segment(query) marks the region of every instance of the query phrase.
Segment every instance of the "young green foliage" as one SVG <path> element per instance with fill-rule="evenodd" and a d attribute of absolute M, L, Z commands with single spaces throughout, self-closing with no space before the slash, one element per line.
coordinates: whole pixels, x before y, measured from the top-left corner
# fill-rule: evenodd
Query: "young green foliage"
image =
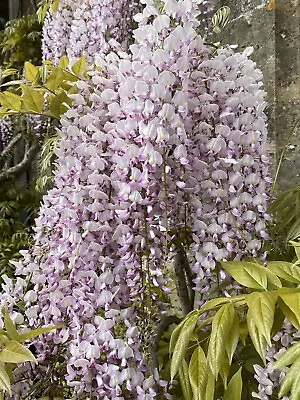
<path fill-rule="evenodd" d="M 0 352 L 0 389 L 2 392 L 2 398 L 4 398 L 4 393 L 8 392 L 11 396 L 11 389 L 12 377 L 10 377 L 10 371 L 13 371 L 14 365 L 26 362 L 30 362 L 37 363 L 36 359 L 30 350 L 25 346 L 22 343 L 43 334 L 50 332 L 55 329 L 59 329 L 61 326 L 52 326 L 35 329 L 22 334 L 19 334 L 14 323 L 6 309 L 4 311 L 4 329 L 0 329 L 0 342 L 2 345 Z M 1 398 L 1 391 L 0 393 L 0 400 Z"/>
<path fill-rule="evenodd" d="M 294 264 L 285 262 L 271 262 L 265 267 L 254 261 L 239 261 L 222 263 L 223 268 L 248 290 L 248 294 L 232 297 L 211 299 L 198 310 L 191 312 L 178 326 L 173 332 L 170 345 L 171 367 L 172 380 L 178 374 L 183 396 L 192 400 L 214 400 L 220 397 L 224 400 L 245 400 L 248 396 L 242 385 L 242 374 L 254 373 L 253 368 L 253 363 L 264 363 L 268 346 L 272 346 L 272 338 L 280 329 L 286 317 L 296 329 L 300 330 L 300 290 L 297 286 L 299 271 L 298 260 Z M 296 343 L 280 357 L 273 368 L 285 368 L 290 366 L 279 393 L 279 398 L 289 393 L 293 400 L 299 399 L 300 389 L 299 369 L 300 365 L 300 343 Z M 249 364 L 249 356 L 250 352 L 256 360 Z M 293 243 L 297 251 L 299 243 Z M 258 354 L 261 360 L 257 360 Z"/>
<path fill-rule="evenodd" d="M 69 107 L 72 103 L 72 99 L 70 95 L 76 93 L 76 86 L 75 84 L 86 71 L 86 61 L 84 57 L 75 62 L 73 66 L 69 66 L 69 60 L 64 56 L 57 67 L 50 62 L 45 60 L 42 65 L 38 67 L 29 62 L 25 62 L 24 67 L 24 78 L 16 81 L 11 81 L 0 86 L 4 87 L 9 86 L 8 90 L 0 93 L 0 116 L 19 114 L 35 114 L 42 115 L 59 120 L 62 114 L 66 112 Z M 4 71 L 3 74 L 7 75 L 9 72 Z"/>

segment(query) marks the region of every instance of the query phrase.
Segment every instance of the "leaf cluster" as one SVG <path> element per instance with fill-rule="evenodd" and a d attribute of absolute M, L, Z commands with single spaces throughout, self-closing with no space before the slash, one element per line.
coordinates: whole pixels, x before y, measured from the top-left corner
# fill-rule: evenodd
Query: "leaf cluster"
<path fill-rule="evenodd" d="M 8 181 L 0 188 L 0 274 L 1 276 L 5 274 L 12 278 L 13 274 L 13 270 L 9 260 L 20 258 L 19 250 L 28 248 L 31 242 L 32 233 L 30 227 L 38 209 L 41 198 L 39 194 L 30 187 L 25 189 L 22 185 L 18 185 L 13 181 Z"/>
<path fill-rule="evenodd" d="M 213 14 L 212 19 L 213 32 L 217 34 L 221 33 L 221 30 L 225 28 L 229 21 L 230 13 L 230 8 L 227 6 L 222 6 Z"/>
<path fill-rule="evenodd" d="M 72 67 L 68 68 L 69 64 L 68 58 L 63 56 L 58 66 L 54 66 L 52 62 L 46 61 L 39 67 L 27 61 L 24 65 L 24 78 L 22 79 L 2 84 L 2 89 L 9 85 L 9 89 L 0 93 L 0 101 L 1 107 L 0 112 L 0 116 L 11 115 L 29 114 L 44 115 L 51 118 L 59 119 L 61 115 L 67 111 L 72 102 L 70 95 L 76 93 L 76 87 L 75 83 L 85 71 L 86 67 L 86 62 L 84 57 L 80 58 Z M 4 71 L 7 77 L 10 72 Z"/>
<path fill-rule="evenodd" d="M 50 332 L 54 329 L 61 328 L 57 326 L 42 327 L 33 330 L 29 330 L 25 333 L 19 334 L 16 327 L 7 310 L 4 310 L 4 329 L 0 329 L 0 343 L 1 347 L 0 354 L 0 398 L 4 399 L 4 395 L 7 391 L 11 397 L 12 394 L 11 389 L 11 385 L 14 381 L 13 376 L 13 371 L 16 365 L 27 361 L 37 363 L 36 359 L 30 350 L 25 346 L 22 343 L 30 340 L 42 334 Z"/>
<path fill-rule="evenodd" d="M 71 66 L 67 57 L 63 56 L 57 67 L 51 62 L 45 60 L 41 66 L 36 66 L 27 61 L 24 65 L 24 75 L 22 79 L 14 80 L 2 84 L 1 86 L 4 91 L 0 93 L 0 117 L 8 115 L 15 116 L 19 116 L 31 114 L 47 117 L 51 120 L 59 120 L 61 115 L 65 113 L 72 103 L 72 95 L 77 92 L 76 82 L 86 74 L 87 65 L 84 57 L 80 58 Z M 36 187 L 37 191 L 43 191 L 51 181 L 51 166 L 53 159 L 54 151 L 59 140 L 58 135 L 49 134 L 49 131 L 45 139 L 41 156 L 40 175 L 37 180 Z M 10 68 L 1 72 L 0 78 L 4 79 L 14 77 L 17 72 L 16 69 Z"/>
<path fill-rule="evenodd" d="M 246 261 L 224 262 L 222 266 L 237 282 L 252 291 L 243 295 L 211 299 L 198 310 L 193 311 L 173 330 L 169 344 L 170 364 L 170 377 L 173 382 L 178 378 L 183 398 L 187 400 L 209 400 L 220 399 L 245 400 L 249 398 L 249 388 L 255 391 L 253 364 L 265 365 L 267 348 L 272 345 L 272 338 L 280 329 L 286 318 L 296 329 L 300 331 L 300 248 L 298 243 L 294 243 L 298 261 L 294 263 L 279 261 L 271 261 L 265 266 L 259 264 L 256 260 Z M 300 382 L 298 373 L 300 364 L 300 346 L 297 342 L 275 362 L 274 368 L 290 367 L 277 396 L 281 397 L 289 393 L 292 400 L 300 398 Z M 243 381 L 248 383 L 243 386 Z"/>
<path fill-rule="evenodd" d="M 40 166 L 39 175 L 37 178 L 35 187 L 38 192 L 43 192 L 49 185 L 52 182 L 53 176 L 51 173 L 52 169 L 52 163 L 54 158 L 55 150 L 59 142 L 60 138 L 57 134 L 49 136 L 45 139 L 42 150 L 40 160 Z"/>
<path fill-rule="evenodd" d="M 291 246 L 290 241 L 298 240 L 300 237 L 300 185 L 296 185 L 296 186 L 277 194 L 276 198 L 272 203 L 269 209 L 269 213 L 273 216 L 273 222 L 268 229 L 272 240 L 265 244 L 265 248 L 268 252 L 271 259 L 283 259 L 291 261 L 294 256 L 293 246 Z"/>
<path fill-rule="evenodd" d="M 8 67 L 13 66 L 17 68 L 21 68 L 26 60 L 30 60 L 34 63 L 38 64 L 41 60 L 41 35 L 42 25 L 38 19 L 37 15 L 30 15 L 8 21 L 4 30 L 0 34 L 0 46 L 2 50 L 2 63 Z"/>
<path fill-rule="evenodd" d="M 40 23 L 43 23 L 48 11 L 50 10 L 55 13 L 59 5 L 59 0 L 43 0 L 39 2 L 37 13 L 37 17 Z"/>

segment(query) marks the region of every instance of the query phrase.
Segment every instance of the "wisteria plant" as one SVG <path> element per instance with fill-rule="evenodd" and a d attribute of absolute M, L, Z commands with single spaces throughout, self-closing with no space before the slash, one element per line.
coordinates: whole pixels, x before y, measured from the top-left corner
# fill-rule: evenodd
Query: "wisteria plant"
<path fill-rule="evenodd" d="M 252 359 L 259 384 L 252 388 L 262 400 L 273 393 L 273 379 L 261 365 L 269 345 L 275 310 L 279 320 L 277 334 L 285 315 L 298 330 L 298 264 L 263 265 L 262 243 L 268 239 L 267 229 L 270 177 L 265 109 L 266 105 L 261 73 L 250 59 L 252 47 L 238 53 L 230 46 L 219 48 L 206 42 L 205 21 L 209 20 L 210 3 L 202 0 L 80 1 L 61 0 L 48 10 L 44 27 L 44 64 L 39 68 L 27 63 L 25 77 L 27 84 L 17 82 L 19 93 L 1 92 L 2 114 L 19 113 L 56 114 L 60 119 L 53 186 L 44 197 L 35 226 L 34 244 L 15 265 L 16 279 L 7 278 L 0 298 L 0 302 L 9 312 L 21 312 L 27 326 L 59 325 L 63 327 L 33 341 L 38 365 L 15 370 L 15 383 L 12 387 L 12 399 L 61 398 L 79 400 L 224 399 L 247 399 L 249 395 L 242 386 L 242 377 L 250 382 L 254 372 L 244 364 Z M 286 377 L 280 395 L 292 390 L 291 399 L 295 399 L 299 391 L 295 363 Z M 170 331 L 182 319 L 170 338 L 171 357 L 161 345 Z M 281 358 L 277 366 L 293 364 L 287 351 L 287 360 Z M 180 310 L 174 308 L 174 297 L 179 298 Z"/>

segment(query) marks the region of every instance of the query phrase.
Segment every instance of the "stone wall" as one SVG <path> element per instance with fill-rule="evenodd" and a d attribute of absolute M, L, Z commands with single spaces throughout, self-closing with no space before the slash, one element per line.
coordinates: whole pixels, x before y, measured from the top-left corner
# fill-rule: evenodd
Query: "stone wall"
<path fill-rule="evenodd" d="M 252 57 L 264 74 L 264 82 L 268 97 L 269 134 L 272 145 L 272 152 L 274 156 L 274 166 L 280 158 L 281 152 L 285 148 L 285 160 L 280 170 L 278 182 L 281 188 L 287 188 L 295 184 L 300 184 L 300 159 L 299 155 L 300 145 L 300 123 L 292 135 L 293 126 L 300 117 L 300 49 L 299 44 L 300 34 L 300 8 L 298 0 L 277 0 L 275 10 L 268 9 L 269 0 L 215 0 L 215 7 L 229 6 L 231 10 L 230 21 L 226 28 L 214 39 L 223 43 L 238 44 L 240 51 L 250 45 L 254 47 L 254 53 Z"/>

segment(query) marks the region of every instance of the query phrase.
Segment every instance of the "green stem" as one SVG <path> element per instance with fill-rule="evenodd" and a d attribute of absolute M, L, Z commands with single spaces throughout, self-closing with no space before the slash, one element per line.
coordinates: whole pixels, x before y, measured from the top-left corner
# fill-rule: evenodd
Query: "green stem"
<path fill-rule="evenodd" d="M 148 289 L 149 293 L 148 293 L 150 305 L 152 301 L 151 296 L 151 280 L 150 261 L 149 255 L 150 253 L 149 248 L 149 244 L 148 240 L 149 236 L 148 234 L 147 215 L 147 211 L 145 206 L 144 209 L 144 227 L 145 237 L 146 257 L 146 266 L 148 278 L 147 282 L 148 286 Z"/>
<path fill-rule="evenodd" d="M 166 228 L 165 237 L 165 263 L 167 262 L 168 250 L 168 233 L 169 229 L 168 222 L 168 200 L 167 183 L 167 179 L 166 166 L 167 168 L 166 161 L 166 151 L 164 148 L 163 155 L 163 165 L 164 169 L 163 174 L 163 181 L 164 193 L 165 213 L 165 230 Z"/>
<path fill-rule="evenodd" d="M 275 188 L 278 178 L 279 172 L 281 168 L 283 161 L 287 145 L 288 144 L 290 139 L 298 125 L 300 121 L 300 119 L 298 119 L 294 124 L 286 140 L 279 159 L 277 167 L 273 184 L 272 188 L 272 192 L 276 191 L 275 190 Z"/>

